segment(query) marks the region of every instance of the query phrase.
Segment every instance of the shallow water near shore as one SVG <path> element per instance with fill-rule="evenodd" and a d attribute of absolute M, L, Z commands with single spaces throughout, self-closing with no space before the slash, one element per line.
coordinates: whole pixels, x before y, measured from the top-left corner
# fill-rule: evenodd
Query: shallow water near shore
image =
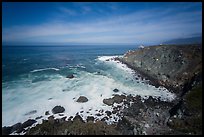
<path fill-rule="evenodd" d="M 84 120 L 89 115 L 96 117 L 101 120 L 102 116 L 96 116 L 99 110 L 104 110 L 104 111 L 112 109 L 111 106 L 106 105 L 103 103 L 103 99 L 110 98 L 115 94 L 135 95 L 139 95 L 144 98 L 147 98 L 148 96 L 159 97 L 163 100 L 170 101 L 174 99 L 175 95 L 171 93 L 166 89 L 162 87 L 157 88 L 151 85 L 147 84 L 147 80 L 142 79 L 137 75 L 139 75 L 125 65 L 112 59 L 114 57 L 122 57 L 123 54 L 129 50 L 138 48 L 135 46 L 122 46 L 118 47 L 114 46 L 105 47 L 99 46 L 40 46 L 37 47 L 33 46 L 10 47 L 3 47 L 2 66 L 3 71 L 2 86 L 2 126 L 10 126 L 16 123 L 25 121 L 28 119 L 35 119 L 36 117 L 43 116 L 42 119 L 37 120 L 39 124 L 50 115 L 44 115 L 47 110 L 52 116 L 52 108 L 58 105 L 62 106 L 66 109 L 62 116 L 55 114 L 56 117 L 73 116 L 81 111 L 80 114 Z M 88 102 L 82 103 L 75 102 L 80 96 L 84 96 L 88 98 Z M 70 79 L 65 77 L 70 74 L 74 74 L 74 78 Z M 120 118 L 110 119 L 110 121 L 116 121 Z M 115 93 L 113 90 L 117 88 L 119 91 Z"/>

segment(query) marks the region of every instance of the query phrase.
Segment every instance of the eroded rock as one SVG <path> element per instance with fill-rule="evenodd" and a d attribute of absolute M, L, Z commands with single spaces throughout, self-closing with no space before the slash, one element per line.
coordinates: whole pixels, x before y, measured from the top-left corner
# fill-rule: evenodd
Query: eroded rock
<path fill-rule="evenodd" d="M 53 114 L 62 113 L 65 111 L 64 107 L 60 106 L 55 106 L 52 110 L 52 112 Z"/>
<path fill-rule="evenodd" d="M 81 96 L 77 99 L 76 103 L 77 102 L 83 103 L 88 101 L 88 100 L 85 96 Z"/>

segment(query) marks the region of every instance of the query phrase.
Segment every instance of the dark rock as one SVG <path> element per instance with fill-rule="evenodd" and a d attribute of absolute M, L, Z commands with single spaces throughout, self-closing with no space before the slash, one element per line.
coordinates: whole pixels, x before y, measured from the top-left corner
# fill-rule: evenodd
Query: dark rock
<path fill-rule="evenodd" d="M 111 112 L 110 111 L 106 111 L 104 112 L 108 115 L 106 116 L 110 116 L 111 114 Z"/>
<path fill-rule="evenodd" d="M 179 109 L 181 109 L 181 107 L 183 103 L 182 101 L 178 101 L 180 102 L 177 104 L 169 110 L 170 116 L 173 116 L 177 114 Z"/>
<path fill-rule="evenodd" d="M 71 116 L 67 119 L 70 120 L 74 117 L 72 116 Z"/>
<path fill-rule="evenodd" d="M 38 112 L 36 111 L 38 110 L 33 110 L 29 112 L 24 115 L 30 115 Z"/>
<path fill-rule="evenodd" d="M 50 115 L 48 110 L 47 112 L 46 110 L 45 115 Z"/>
<path fill-rule="evenodd" d="M 151 107 L 156 106 L 157 102 L 157 99 L 155 99 L 151 96 L 149 96 L 149 98 L 145 100 L 144 104 L 145 102 L 145 106 L 146 105 Z"/>
<path fill-rule="evenodd" d="M 55 120 L 55 123 L 61 124 L 64 123 L 67 117 L 65 115 L 65 117 L 58 119 Z"/>
<path fill-rule="evenodd" d="M 102 114 L 98 113 L 97 112 L 96 116 L 102 116 Z"/>
<path fill-rule="evenodd" d="M 106 116 L 102 118 L 101 121 L 105 121 L 108 120 L 108 116 L 107 118 Z"/>
<path fill-rule="evenodd" d="M 52 112 L 53 114 L 62 113 L 65 111 L 64 107 L 59 106 L 55 106 L 52 110 Z"/>
<path fill-rule="evenodd" d="M 108 99 L 103 99 L 103 103 L 109 106 L 113 105 L 114 101 L 114 100 L 110 98 Z"/>
<path fill-rule="evenodd" d="M 40 119 L 44 116 L 38 116 L 40 117 L 36 117 L 35 120 Z"/>
<path fill-rule="evenodd" d="M 50 100 L 54 98 L 52 98 L 47 99 Z"/>
<path fill-rule="evenodd" d="M 42 119 L 42 123 L 47 123 L 48 121 L 49 120 Z"/>
<path fill-rule="evenodd" d="M 113 98 L 114 102 L 119 103 L 123 102 L 123 98 L 124 99 L 127 97 L 124 95 L 115 95 Z"/>
<path fill-rule="evenodd" d="M 120 103 L 124 101 L 122 100 L 126 98 L 126 96 L 124 95 L 114 95 L 114 97 L 112 98 L 107 99 L 103 99 L 103 103 L 109 105 L 109 106 L 114 104 L 115 103 Z"/>
<path fill-rule="evenodd" d="M 70 76 L 69 74 L 66 78 L 72 79 L 73 77 L 74 79 L 74 75 L 72 73 Z"/>
<path fill-rule="evenodd" d="M 54 122 L 54 116 L 53 115 L 48 117 L 48 121 L 52 123 Z"/>
<path fill-rule="evenodd" d="M 4 126 L 2 129 L 2 135 L 9 135 L 11 133 L 12 127 L 9 126 L 9 127 Z"/>
<path fill-rule="evenodd" d="M 120 119 L 117 125 L 117 128 L 122 131 L 122 134 L 125 135 L 133 135 L 134 134 L 133 130 L 134 128 L 134 124 L 133 126 L 127 117 L 122 117 L 121 121 Z"/>
<path fill-rule="evenodd" d="M 104 110 L 102 109 L 98 111 L 101 113 L 103 113 Z"/>
<path fill-rule="evenodd" d="M 13 132 L 18 130 L 21 129 L 22 124 L 21 123 L 17 123 L 13 125 L 12 128 L 11 133 L 13 133 Z"/>
<path fill-rule="evenodd" d="M 14 132 L 16 133 L 20 133 L 25 132 L 25 129 L 21 127 Z"/>
<path fill-rule="evenodd" d="M 88 99 L 84 96 L 80 96 L 77 100 L 76 102 L 80 102 L 83 103 L 88 101 Z"/>
<path fill-rule="evenodd" d="M 117 110 L 113 110 L 112 113 L 115 114 L 117 113 Z"/>
<path fill-rule="evenodd" d="M 61 120 L 62 119 L 55 119 L 54 122 L 55 125 L 59 125 Z"/>
<path fill-rule="evenodd" d="M 28 127 L 32 125 L 38 121 L 31 119 L 30 119 L 28 120 L 27 121 L 23 123 L 21 127 L 24 128 Z"/>
<path fill-rule="evenodd" d="M 119 90 L 117 89 L 112 90 L 115 92 L 119 92 Z"/>
<path fill-rule="evenodd" d="M 87 122 L 92 121 L 94 121 L 94 117 L 92 116 L 88 116 L 87 118 Z"/>
<path fill-rule="evenodd" d="M 81 123 L 85 123 L 81 116 L 80 115 L 76 115 L 73 119 L 73 122 L 78 121 L 83 122 Z"/>
<path fill-rule="evenodd" d="M 64 122 L 65 121 L 67 117 L 66 115 L 65 117 L 61 118 Z"/>

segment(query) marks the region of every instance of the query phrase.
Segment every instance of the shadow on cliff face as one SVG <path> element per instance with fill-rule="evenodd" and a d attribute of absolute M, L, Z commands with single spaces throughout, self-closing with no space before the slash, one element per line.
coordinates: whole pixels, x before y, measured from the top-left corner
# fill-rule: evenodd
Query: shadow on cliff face
<path fill-rule="evenodd" d="M 169 127 L 173 128 L 172 129 L 186 133 L 197 134 L 202 134 L 202 84 L 199 85 L 193 88 L 187 93 L 186 94 L 180 102 L 170 110 L 171 116 L 167 123 Z"/>
<path fill-rule="evenodd" d="M 174 100 L 175 105 L 168 110 L 170 115 L 167 124 L 169 127 L 175 131 L 173 134 L 202 134 L 202 45 L 187 45 L 183 46 L 177 45 L 164 45 L 162 46 L 152 46 L 137 50 L 126 53 L 124 57 L 119 59 L 117 59 L 126 64 L 133 69 L 149 79 L 153 85 L 158 86 L 160 85 L 165 87 L 178 95 L 178 99 Z"/>
<path fill-rule="evenodd" d="M 123 103 L 127 106 L 119 112 L 122 112 L 122 116 L 118 123 L 109 125 L 104 122 L 107 117 L 102 120 L 94 121 L 94 116 L 87 117 L 87 122 L 83 121 L 81 117 L 77 115 L 71 120 L 65 121 L 66 117 L 59 119 L 55 119 L 51 116 L 41 124 L 39 124 L 32 128 L 26 130 L 26 135 L 141 135 L 145 134 L 152 135 L 163 135 L 172 134 L 176 135 L 189 134 L 202 134 L 202 56 L 201 47 L 197 46 L 190 46 L 187 48 L 184 46 L 171 46 L 160 46 L 146 47 L 143 49 L 125 55 L 123 59 L 118 59 L 151 80 L 153 84 L 165 86 L 178 94 L 178 98 L 172 102 L 167 102 L 156 99 L 150 96 L 148 99 L 142 101 L 140 96 L 122 95 L 114 95 L 114 97 L 108 99 L 104 99 L 103 102 L 106 105 L 113 106 L 114 102 L 118 104 Z M 111 112 L 107 112 L 107 115 L 118 114 L 117 107 Z M 7 130 L 11 130 L 9 126 Z M 141 59 L 143 60 L 141 65 Z"/>
<path fill-rule="evenodd" d="M 164 86 L 173 92 L 178 94 L 179 95 L 183 94 L 182 90 L 183 91 L 185 92 L 191 88 L 190 86 L 194 80 L 192 80 L 193 77 L 197 77 L 202 70 L 202 46 L 200 45 L 188 45 L 184 46 L 174 45 L 164 45 L 160 46 L 151 46 L 140 49 L 126 53 L 123 58 L 120 58 L 119 60 L 140 73 L 145 77 L 147 77 L 147 79 L 150 79 L 152 84 Z"/>

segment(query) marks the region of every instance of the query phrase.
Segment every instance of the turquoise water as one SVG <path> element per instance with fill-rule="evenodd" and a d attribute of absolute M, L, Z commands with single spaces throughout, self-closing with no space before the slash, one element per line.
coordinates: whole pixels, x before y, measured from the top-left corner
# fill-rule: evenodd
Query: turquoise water
<path fill-rule="evenodd" d="M 49 110 L 51 114 L 51 109 L 58 104 L 65 108 L 65 115 L 70 116 L 84 109 L 84 113 L 80 115 L 84 118 L 86 118 L 88 114 L 85 112 L 90 109 L 89 115 L 96 115 L 95 109 L 99 109 L 108 110 L 112 109 L 111 106 L 103 105 L 103 99 L 112 97 L 114 93 L 113 89 L 117 88 L 120 91 L 116 94 L 131 94 L 140 95 L 144 97 L 149 96 L 161 97 L 165 99 L 170 100 L 174 98 L 174 95 L 170 93 L 164 88 L 156 88 L 153 86 L 146 84 L 145 81 L 140 79 L 136 80 L 137 74 L 132 70 L 128 68 L 123 64 L 112 60 L 106 62 L 105 60 L 114 56 L 121 56 L 129 50 L 137 49 L 137 46 L 82 46 L 65 46 L 3 46 L 2 51 L 2 120 L 2 126 L 12 125 L 18 122 L 23 122 L 30 118 L 35 118 L 42 115 L 46 120 L 45 111 Z M 76 102 L 77 98 L 82 95 L 86 96 L 90 100 L 85 103 L 80 103 Z M 70 74 L 73 74 L 75 78 L 71 79 L 65 77 Z M 36 113 L 28 115 L 24 115 L 34 110 L 38 111 Z M 41 119 L 37 121 L 40 123 Z"/>

